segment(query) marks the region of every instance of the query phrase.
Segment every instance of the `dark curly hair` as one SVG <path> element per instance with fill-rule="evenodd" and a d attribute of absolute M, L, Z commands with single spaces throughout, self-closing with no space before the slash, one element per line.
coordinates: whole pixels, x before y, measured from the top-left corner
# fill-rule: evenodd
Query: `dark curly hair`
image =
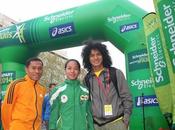
<path fill-rule="evenodd" d="M 109 51 L 107 49 L 106 45 L 105 45 L 98 41 L 94 41 L 90 40 L 90 41 L 83 42 L 86 44 L 82 50 L 82 51 L 81 55 L 83 60 L 83 64 L 84 68 L 85 68 L 89 71 L 91 71 L 92 67 L 91 62 L 90 64 L 89 58 L 91 51 L 92 50 L 94 49 L 100 51 L 101 55 L 102 53 L 103 61 L 103 66 L 107 68 L 111 66 L 112 65 L 112 61 L 110 55 L 109 56 Z"/>

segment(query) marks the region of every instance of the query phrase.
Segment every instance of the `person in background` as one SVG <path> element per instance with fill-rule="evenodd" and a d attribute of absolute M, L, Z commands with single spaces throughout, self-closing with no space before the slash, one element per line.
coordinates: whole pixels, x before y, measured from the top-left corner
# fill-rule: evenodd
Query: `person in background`
<path fill-rule="evenodd" d="M 51 113 L 49 123 L 49 130 L 54 130 L 58 129 L 63 130 L 94 130 L 93 121 L 91 113 L 91 110 L 89 98 L 89 91 L 82 85 L 81 85 L 79 80 L 77 79 L 80 73 L 80 64 L 77 60 L 73 59 L 69 59 L 65 64 L 65 74 L 67 78 L 66 79 L 63 83 L 58 86 L 55 87 L 51 92 L 50 105 L 51 103 Z"/>
<path fill-rule="evenodd" d="M 82 51 L 82 55 L 84 68 L 85 68 L 89 71 L 85 77 L 85 82 L 84 82 L 89 89 L 92 103 L 92 109 L 94 122 L 95 130 L 128 130 L 129 120 L 131 113 L 133 104 L 132 103 L 132 98 L 126 81 L 124 75 L 119 69 L 112 67 L 111 68 L 112 63 L 111 58 L 108 51 L 106 46 L 100 42 L 96 41 L 88 41 L 86 45 L 84 47 Z"/>
<path fill-rule="evenodd" d="M 42 109 L 42 130 L 45 130 L 43 129 L 48 130 L 49 129 L 48 124 L 50 116 L 50 105 L 49 101 L 50 97 L 50 92 L 56 85 L 56 83 L 50 83 L 48 89 L 48 93 L 45 95 Z"/>
<path fill-rule="evenodd" d="M 24 78 L 13 81 L 8 87 L 2 106 L 2 122 L 4 130 L 41 130 L 41 125 L 42 117 L 41 119 L 42 110 L 42 106 L 44 98 L 46 92 L 46 88 L 39 83 L 39 79 L 41 78 L 43 70 L 43 62 L 38 58 L 33 58 L 27 59 L 25 67 L 26 75 Z"/>

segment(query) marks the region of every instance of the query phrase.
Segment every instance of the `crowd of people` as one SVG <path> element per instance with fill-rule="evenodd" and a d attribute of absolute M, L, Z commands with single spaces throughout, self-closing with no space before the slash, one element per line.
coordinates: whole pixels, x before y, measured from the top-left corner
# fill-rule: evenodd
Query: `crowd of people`
<path fill-rule="evenodd" d="M 88 72 L 84 78 L 83 84 L 79 81 L 78 77 L 81 72 L 81 67 L 79 62 L 75 59 L 70 59 L 66 62 L 64 67 L 66 79 L 63 83 L 59 83 L 59 85 L 52 83 L 48 86 L 50 87 L 47 93 L 46 88 L 39 83 L 43 70 L 43 61 L 35 57 L 27 60 L 25 66 L 26 76 L 21 79 L 18 79 L 10 83 L 3 101 L 1 113 L 1 117 L 3 128 L 5 130 L 127 130 L 129 125 L 129 121 L 133 106 L 131 94 L 128 87 L 127 82 L 122 71 L 116 68 L 112 67 L 112 62 L 107 46 L 98 41 L 87 41 L 82 51 L 83 66 Z"/>

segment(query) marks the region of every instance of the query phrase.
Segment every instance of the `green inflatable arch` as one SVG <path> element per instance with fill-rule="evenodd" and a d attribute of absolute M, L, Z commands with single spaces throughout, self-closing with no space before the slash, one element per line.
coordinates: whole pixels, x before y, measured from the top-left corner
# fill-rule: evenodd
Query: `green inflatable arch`
<path fill-rule="evenodd" d="M 168 128 L 166 122 L 161 113 L 154 91 L 154 85 L 150 74 L 150 70 L 148 62 L 148 57 L 142 17 L 143 17 L 148 13 L 126 0 L 100 0 L 100 1 L 78 7 L 73 8 L 54 13 L 49 15 L 37 18 L 14 25 L 0 30 L 0 62 L 2 65 L 2 77 L 3 81 L 2 86 L 2 96 L 4 96 L 7 85 L 11 80 L 22 77 L 25 73 L 24 68 L 24 63 L 28 57 L 36 56 L 39 52 L 55 50 L 70 47 L 78 46 L 82 45 L 83 41 L 89 38 L 97 40 L 109 41 L 125 54 L 126 64 L 127 80 L 133 96 L 134 107 L 130 123 L 130 130 L 160 130 Z M 144 101 L 144 107 L 142 106 Z"/>

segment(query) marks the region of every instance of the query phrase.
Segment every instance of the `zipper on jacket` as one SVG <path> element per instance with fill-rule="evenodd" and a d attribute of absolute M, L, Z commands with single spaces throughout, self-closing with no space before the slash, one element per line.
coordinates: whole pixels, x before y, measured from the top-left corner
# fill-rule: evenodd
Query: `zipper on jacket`
<path fill-rule="evenodd" d="M 36 116 L 33 123 L 33 130 L 35 130 L 35 123 L 37 119 L 38 115 L 37 102 L 37 96 L 36 85 L 37 81 L 35 81 L 34 85 L 35 97 L 36 98 L 35 101 L 36 114 Z"/>
<path fill-rule="evenodd" d="M 101 109 L 100 116 L 101 117 L 103 117 L 103 109 L 104 111 L 102 98 L 103 94 L 102 96 L 101 91 L 99 88 L 99 95 L 101 108 L 100 111 Z"/>
<path fill-rule="evenodd" d="M 104 104 L 103 104 L 103 100 L 102 97 L 103 97 L 103 94 L 100 88 L 98 83 L 93 75 L 93 78 L 92 81 L 96 81 L 98 86 L 95 86 L 98 87 L 99 102 L 100 102 L 100 105 L 101 107 L 100 107 L 101 109 L 99 109 L 99 111 L 97 111 L 97 114 L 99 112 L 100 115 L 100 117 L 103 117 L 103 111 L 104 111 L 104 108 L 103 107 Z M 100 77 L 101 75 L 99 76 L 99 78 L 102 78 Z M 93 83 L 92 86 L 93 86 L 94 82 L 92 82 Z M 93 87 L 92 87 L 93 88 Z M 100 111 L 100 112 L 99 111 Z"/>

